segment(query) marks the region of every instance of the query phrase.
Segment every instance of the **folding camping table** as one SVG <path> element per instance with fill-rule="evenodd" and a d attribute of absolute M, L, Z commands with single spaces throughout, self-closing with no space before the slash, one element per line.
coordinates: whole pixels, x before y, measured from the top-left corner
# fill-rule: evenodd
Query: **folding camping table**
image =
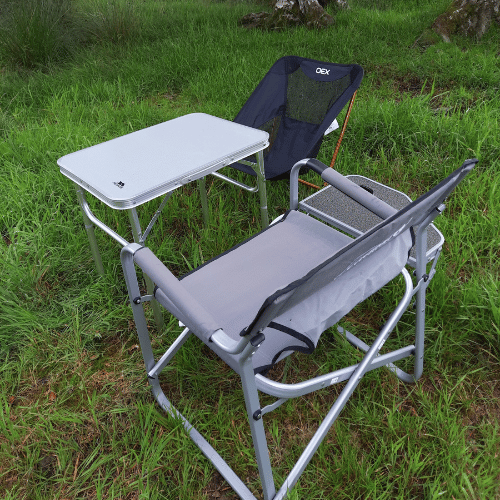
<path fill-rule="evenodd" d="M 128 211 L 135 243 L 143 244 L 171 194 L 179 187 L 194 180 L 199 182 L 205 223 L 208 223 L 208 207 L 204 182 L 206 175 L 253 154 L 257 156 L 257 174 L 262 198 L 265 194 L 263 155 L 262 151 L 268 146 L 268 136 L 266 132 L 201 113 L 193 113 L 143 129 L 61 157 L 58 161 L 61 173 L 74 182 L 93 256 L 98 272 L 104 274 L 103 266 L 94 232 L 94 224 L 123 245 L 127 244 L 126 240 L 102 222 L 91 212 L 85 197 L 85 190 L 113 209 Z M 136 207 L 161 196 L 165 196 L 146 229 L 142 233 Z M 159 311 L 156 307 L 155 316 L 157 324 L 161 324 Z M 148 293 L 152 293 L 152 282 L 147 279 Z M 261 211 L 268 208 L 261 205 Z"/>

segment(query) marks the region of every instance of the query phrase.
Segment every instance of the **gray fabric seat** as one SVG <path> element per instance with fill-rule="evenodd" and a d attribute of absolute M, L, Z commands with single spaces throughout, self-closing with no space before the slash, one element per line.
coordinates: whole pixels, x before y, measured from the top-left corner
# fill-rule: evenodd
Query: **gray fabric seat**
<path fill-rule="evenodd" d="M 300 212 L 290 211 L 279 221 L 257 235 L 193 271 L 181 280 L 182 286 L 211 314 L 218 325 L 234 340 L 239 340 L 241 332 L 248 328 L 267 298 L 307 275 L 353 241 L 350 237 Z M 361 271 L 352 271 L 343 280 L 342 286 L 326 287 L 324 293 L 330 295 L 329 306 L 333 296 L 336 303 L 337 314 L 331 319 L 327 313 L 323 321 L 318 321 L 318 302 L 327 300 L 317 290 L 313 297 L 285 317 L 278 316 L 271 327 L 264 328 L 265 348 L 259 349 L 253 357 L 253 367 L 258 371 L 264 367 L 270 367 L 277 353 L 286 349 L 275 362 L 296 350 L 291 348 L 298 345 L 309 351 L 309 346 L 316 346 L 322 332 L 334 323 L 359 302 L 378 289 L 397 275 L 406 261 L 411 242 L 408 232 L 403 243 L 396 245 L 396 251 L 387 248 L 371 257 Z M 237 356 L 227 355 L 222 358 L 238 373 Z M 296 337 L 277 329 L 278 324 L 296 332 Z M 159 290 L 156 298 L 162 303 L 165 295 Z M 202 335 L 202 340 L 208 343 L 208 335 Z M 308 310 L 312 308 L 316 311 L 312 317 Z M 312 345 L 303 339 L 302 334 L 311 341 Z"/>
<path fill-rule="evenodd" d="M 342 247 L 351 242 L 351 238 L 337 231 L 333 231 L 327 226 L 312 218 L 298 212 L 293 211 L 281 220 L 247 241 L 205 264 L 183 278 L 181 283 L 197 301 L 210 311 L 216 321 L 228 336 L 238 341 L 241 332 L 248 327 L 257 314 L 265 299 L 290 283 L 301 278 L 313 269 L 317 262 L 322 262 Z M 297 344 L 297 339 L 275 329 L 270 335 L 266 335 L 266 349 L 259 349 L 254 357 L 254 368 L 269 364 L 277 351 L 289 345 Z M 237 364 L 228 356 L 225 360 L 237 371 Z M 269 348 L 272 342 L 274 348 Z"/>

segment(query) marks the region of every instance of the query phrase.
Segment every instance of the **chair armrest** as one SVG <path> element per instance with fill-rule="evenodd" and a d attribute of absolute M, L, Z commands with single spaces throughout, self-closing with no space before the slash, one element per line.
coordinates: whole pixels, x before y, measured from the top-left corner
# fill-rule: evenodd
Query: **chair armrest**
<path fill-rule="evenodd" d="M 167 298 L 167 304 L 162 304 L 173 314 L 180 320 L 192 331 L 203 335 L 208 338 L 221 327 L 207 310 L 183 287 L 181 283 L 155 255 L 148 247 L 141 247 L 134 254 L 134 261 L 152 280 Z"/>
<path fill-rule="evenodd" d="M 296 210 L 298 206 L 298 177 L 300 168 L 305 167 L 309 168 L 319 174 L 323 180 L 359 203 L 369 210 L 383 219 L 385 219 L 396 213 L 397 210 L 359 186 L 348 179 L 333 169 L 328 167 L 316 159 L 304 159 L 295 164 L 291 171 L 290 178 L 290 208 Z"/>

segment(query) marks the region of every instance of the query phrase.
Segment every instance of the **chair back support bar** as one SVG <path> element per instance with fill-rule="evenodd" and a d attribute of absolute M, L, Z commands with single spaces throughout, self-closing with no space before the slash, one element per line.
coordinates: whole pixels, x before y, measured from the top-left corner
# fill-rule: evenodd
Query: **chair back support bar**
<path fill-rule="evenodd" d="M 410 228 L 420 225 L 434 211 L 440 207 L 449 194 L 476 164 L 477 160 L 469 160 L 428 192 L 398 212 L 388 206 L 392 214 L 379 224 L 333 254 L 330 258 L 319 264 L 304 277 L 286 286 L 267 298 L 248 330 L 263 327 L 259 316 L 278 318 L 277 322 L 285 321 L 283 316 L 289 310 L 296 308 L 295 314 L 289 313 L 286 317 L 288 323 L 295 321 L 289 315 L 302 323 L 302 332 L 304 319 L 308 316 L 307 311 L 311 309 L 307 299 L 312 297 L 323 304 L 327 311 L 335 310 L 335 314 L 322 323 L 315 317 L 316 328 L 315 337 L 334 324 L 356 305 L 398 275 L 408 259 L 408 253 L 413 244 L 409 232 Z M 351 184 L 356 195 L 362 193 L 366 206 L 380 213 L 379 207 L 386 204 L 336 172 L 324 166 L 328 175 L 324 178 L 340 189 L 348 192 Z M 358 301 L 354 303 L 346 300 L 343 308 L 334 307 L 347 295 L 344 290 L 353 288 L 353 281 L 357 276 L 363 283 L 368 282 L 372 285 L 361 294 L 354 294 Z M 339 290 L 338 297 L 331 301 L 322 297 L 321 292 L 324 288 L 326 297 L 334 297 L 333 291 Z M 342 274 L 350 272 L 341 286 L 335 282 Z M 318 160 L 308 160 L 305 165 L 318 164 Z M 301 162 L 294 167 L 296 174 L 300 166 Z M 356 274 L 352 271 L 355 267 L 359 268 Z M 375 201 L 374 205 L 369 206 L 371 201 Z M 270 315 L 268 309 L 273 309 Z M 331 176 L 332 171 L 337 175 Z"/>

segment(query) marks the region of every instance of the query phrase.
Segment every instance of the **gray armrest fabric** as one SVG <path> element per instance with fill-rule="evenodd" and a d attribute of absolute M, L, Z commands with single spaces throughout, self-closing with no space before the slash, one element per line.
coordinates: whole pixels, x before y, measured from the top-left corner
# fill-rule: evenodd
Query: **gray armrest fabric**
<path fill-rule="evenodd" d="M 176 310 L 172 312 L 176 315 L 183 315 L 179 319 L 192 331 L 201 333 L 209 338 L 214 332 L 220 329 L 220 327 L 210 313 L 185 289 L 181 283 L 155 255 L 149 248 L 143 247 L 134 254 L 134 260 L 137 264 L 153 281 L 165 295 Z"/>

